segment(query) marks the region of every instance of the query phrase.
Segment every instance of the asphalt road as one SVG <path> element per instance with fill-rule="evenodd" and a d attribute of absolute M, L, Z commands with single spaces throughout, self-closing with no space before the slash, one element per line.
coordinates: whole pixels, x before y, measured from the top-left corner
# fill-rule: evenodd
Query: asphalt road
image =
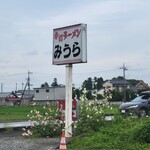
<path fill-rule="evenodd" d="M 58 148 L 60 143 L 60 138 L 26 138 L 22 136 L 22 132 L 20 130 L 6 131 L 2 131 L 1 129 L 0 134 L 0 150 L 54 150 Z"/>

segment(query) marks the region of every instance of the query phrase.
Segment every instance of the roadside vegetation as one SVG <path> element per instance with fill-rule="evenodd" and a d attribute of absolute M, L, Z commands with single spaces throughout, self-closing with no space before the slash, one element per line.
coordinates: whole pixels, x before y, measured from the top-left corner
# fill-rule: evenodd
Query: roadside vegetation
<path fill-rule="evenodd" d="M 73 139 L 71 143 L 67 146 L 70 148 L 83 149 L 108 149 L 127 150 L 149 150 L 150 148 L 150 119 L 148 118 L 140 118 L 142 119 L 136 118 L 122 118 L 120 117 L 115 120 L 111 122 L 106 122 L 102 125 L 97 128 L 97 131 L 91 130 L 90 130 L 81 136 Z"/>
<path fill-rule="evenodd" d="M 88 101 L 87 96 L 86 98 L 87 91 L 83 89 L 83 93 L 80 99 L 78 122 L 74 122 L 73 134 L 73 138 L 71 142 L 67 144 L 67 148 L 74 149 L 106 149 L 129 150 L 150 150 L 150 117 L 140 118 L 133 116 L 128 116 L 122 117 L 119 112 L 117 107 L 110 107 L 108 104 L 109 96 L 106 92 L 106 98 L 101 101 L 97 100 L 97 95 L 93 93 L 93 101 Z M 6 115 L 8 118 L 12 115 L 11 114 L 23 116 L 21 120 L 24 120 L 23 117 L 27 120 L 35 121 L 33 127 L 29 128 L 23 128 L 23 135 L 26 137 L 60 137 L 62 129 L 64 129 L 64 122 L 58 120 L 59 113 L 55 107 L 47 107 L 33 106 L 31 107 L 9 107 L 5 109 L 1 111 L 1 116 Z M 104 117 L 111 114 L 113 116 L 112 120 L 106 121 Z M 12 109 L 16 109 L 15 111 Z M 8 113 L 10 116 L 8 117 Z"/>
<path fill-rule="evenodd" d="M 135 116 L 130 116 L 122 117 L 116 107 L 111 107 L 107 105 L 107 99 L 102 103 L 98 103 L 96 95 L 95 96 L 95 101 L 91 103 L 87 103 L 86 96 L 81 99 L 82 101 L 79 112 L 79 121 L 76 128 L 77 132 L 76 131 L 77 136 L 69 143 L 68 148 L 85 149 L 108 149 L 129 150 L 149 150 L 150 148 L 150 119 L 149 117 L 143 118 L 139 118 Z M 113 114 L 115 118 L 110 121 L 105 121 L 105 116 L 109 114 Z M 107 97 L 109 99 L 108 94 Z"/>

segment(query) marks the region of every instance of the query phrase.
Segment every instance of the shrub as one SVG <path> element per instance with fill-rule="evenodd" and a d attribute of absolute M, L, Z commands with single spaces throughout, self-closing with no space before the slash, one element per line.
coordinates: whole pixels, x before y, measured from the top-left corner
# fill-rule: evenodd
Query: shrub
<path fill-rule="evenodd" d="M 43 106 L 45 107 L 43 107 L 44 111 L 41 112 L 35 109 L 31 110 L 30 113 L 31 114 L 26 115 L 30 118 L 29 119 L 32 123 L 32 124 L 31 128 L 23 128 L 24 133 L 22 135 L 27 137 L 31 136 L 38 137 L 51 137 L 56 136 L 61 134 L 61 131 L 63 126 L 63 122 L 60 121 L 56 119 L 57 117 L 57 111 L 52 110 L 51 108 Z"/>
<path fill-rule="evenodd" d="M 134 140 L 141 143 L 150 143 L 150 119 L 148 119 L 150 118 L 146 119 L 146 121 L 143 120 L 142 124 L 139 125 L 135 131 L 133 135 L 133 140 Z"/>
<path fill-rule="evenodd" d="M 87 92 L 84 88 L 83 93 L 83 95 L 82 95 L 80 104 L 79 109 L 79 114 L 77 128 L 77 132 L 80 133 L 84 133 L 88 131 L 89 133 L 90 129 L 92 131 L 98 131 L 100 127 L 104 125 L 105 121 L 104 122 L 105 111 L 106 109 L 110 109 L 112 108 L 107 105 L 107 101 L 100 101 L 100 103 L 97 99 L 97 94 L 93 94 L 94 98 L 94 100 L 89 102 L 86 97 L 86 92 Z"/>

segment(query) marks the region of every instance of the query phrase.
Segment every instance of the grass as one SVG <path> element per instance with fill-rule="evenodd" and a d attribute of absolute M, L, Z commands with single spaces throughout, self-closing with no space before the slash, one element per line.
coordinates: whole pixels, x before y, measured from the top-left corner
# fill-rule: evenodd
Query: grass
<path fill-rule="evenodd" d="M 21 121 L 25 121 L 29 119 L 27 116 L 30 112 L 30 111 L 34 109 L 38 110 L 42 112 L 43 111 L 43 107 L 41 106 L 18 106 L 20 107 L 16 106 L 0 106 L 0 122 L 10 122 Z M 53 108 L 55 108 L 54 106 Z"/>
<path fill-rule="evenodd" d="M 85 136 L 76 137 L 75 136 L 71 142 L 72 143 L 67 144 L 67 148 L 72 149 L 84 150 L 85 149 L 104 149 L 108 150 L 112 149 L 121 150 L 149 150 L 150 148 L 150 142 L 147 143 L 141 142 L 142 140 L 138 138 L 139 133 L 141 138 L 143 138 L 146 132 L 146 135 L 147 133 L 149 138 L 150 133 L 150 128 L 148 128 L 142 133 L 136 132 L 140 130 L 137 129 L 139 129 L 146 124 L 149 125 L 150 123 L 150 117 L 146 118 L 140 118 L 142 119 L 129 117 L 123 118 L 119 115 L 117 106 L 111 110 L 106 110 L 106 114 L 117 114 L 112 122 L 105 122 L 104 125 L 100 126 L 98 131 L 97 132 L 91 131 L 87 131 L 89 132 L 83 135 Z M 22 121 L 28 120 L 28 119 L 27 115 L 31 112 L 30 111 L 34 109 L 38 110 L 43 111 L 43 107 L 41 106 L 22 106 L 18 107 L 6 106 L 5 107 L 1 106 L 0 109 L 0 122 Z"/>
<path fill-rule="evenodd" d="M 148 143 L 142 143 L 134 139 L 133 138 L 135 134 L 135 132 L 145 124 L 150 118 L 138 119 L 140 118 L 119 118 L 119 119 L 115 121 L 110 123 L 106 122 L 106 123 L 104 126 L 100 127 L 98 132 L 92 132 L 92 131 L 88 133 L 82 137 L 74 138 L 74 139 L 68 146 L 68 148 L 77 149 L 105 149 L 110 150 L 108 149 L 127 150 L 149 150 L 150 148 L 150 144 Z M 150 131 L 148 132 L 149 134 L 150 132 Z"/>

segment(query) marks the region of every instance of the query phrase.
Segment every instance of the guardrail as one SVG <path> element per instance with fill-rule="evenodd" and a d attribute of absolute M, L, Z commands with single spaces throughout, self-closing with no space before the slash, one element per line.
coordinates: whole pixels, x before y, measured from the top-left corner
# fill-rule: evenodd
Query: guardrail
<path fill-rule="evenodd" d="M 24 127 L 28 127 L 33 125 L 33 122 L 29 121 L 24 121 L 20 122 L 14 122 L 4 123 L 0 123 L 0 129 L 7 128 L 11 128 Z"/>

